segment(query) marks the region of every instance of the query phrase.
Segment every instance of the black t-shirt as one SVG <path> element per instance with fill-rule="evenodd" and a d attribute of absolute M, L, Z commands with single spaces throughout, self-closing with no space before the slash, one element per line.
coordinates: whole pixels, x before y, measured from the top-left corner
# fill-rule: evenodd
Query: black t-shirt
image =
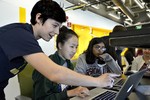
<path fill-rule="evenodd" d="M 7 80 L 12 77 L 19 73 L 25 66 L 27 64 L 23 58 L 24 55 L 27 55 L 39 52 L 42 52 L 42 50 L 38 43 L 33 34 L 32 26 L 26 23 L 27 24 L 16 23 L 12 23 L 14 24 L 5 25 L 7 26 L 0 27 L 0 82 Z"/>

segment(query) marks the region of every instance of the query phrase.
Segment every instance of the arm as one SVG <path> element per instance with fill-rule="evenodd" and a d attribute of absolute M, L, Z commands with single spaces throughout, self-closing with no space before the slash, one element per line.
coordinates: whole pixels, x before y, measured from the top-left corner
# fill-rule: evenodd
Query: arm
<path fill-rule="evenodd" d="M 58 83 L 61 83 L 69 85 L 73 85 L 77 86 L 75 85 L 82 86 L 90 86 L 101 87 L 110 86 L 112 85 L 111 81 L 112 79 L 112 75 L 108 74 L 105 74 L 99 77 L 95 78 L 88 76 L 82 75 L 70 70 L 70 69 L 63 67 L 60 66 L 51 61 L 44 53 L 36 53 L 32 54 L 24 56 L 24 59 L 30 64 L 37 70 L 46 77 L 50 80 Z M 115 76 L 114 74 L 113 76 Z"/>
<path fill-rule="evenodd" d="M 111 70 L 112 72 L 118 74 L 122 74 L 122 72 L 120 68 L 120 67 L 116 62 L 111 56 L 112 55 L 107 54 L 109 53 L 105 53 L 99 56 L 102 57 Z"/>
<path fill-rule="evenodd" d="M 32 80 L 33 78 L 34 84 L 33 97 L 37 99 L 36 100 L 40 99 L 41 100 L 41 99 L 44 100 L 67 100 L 70 98 L 68 97 L 79 96 L 83 97 L 87 95 L 87 88 L 82 87 L 78 88 L 80 87 L 72 89 L 74 87 L 70 87 L 70 86 L 64 90 L 62 92 L 61 88 L 61 84 L 58 84 L 49 80 L 38 72 L 39 71 L 34 70 Z M 59 57 L 57 53 L 56 51 L 56 53 L 48 57 L 52 58 L 51 59 L 51 60 L 60 65 L 62 65 L 62 62 L 59 60 L 63 60 L 58 58 Z M 73 69 L 72 66 L 71 62 L 70 64 L 69 62 L 69 69 Z"/>

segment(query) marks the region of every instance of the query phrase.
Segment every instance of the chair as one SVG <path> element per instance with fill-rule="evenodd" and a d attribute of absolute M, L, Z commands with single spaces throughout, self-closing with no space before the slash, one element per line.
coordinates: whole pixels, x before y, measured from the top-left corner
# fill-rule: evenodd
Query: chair
<path fill-rule="evenodd" d="M 15 100 L 33 100 L 31 99 L 32 97 L 33 86 L 32 73 L 34 69 L 31 65 L 27 64 L 27 65 L 23 71 L 18 74 L 18 79 L 20 86 L 21 95 L 20 95 L 16 97 L 15 96 Z"/>

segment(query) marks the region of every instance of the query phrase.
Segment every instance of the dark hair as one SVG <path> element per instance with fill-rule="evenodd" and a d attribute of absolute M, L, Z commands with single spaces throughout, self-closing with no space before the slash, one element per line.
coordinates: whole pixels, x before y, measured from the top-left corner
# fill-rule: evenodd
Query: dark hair
<path fill-rule="evenodd" d="M 93 64 L 95 62 L 96 58 L 94 54 L 93 53 L 93 47 L 95 44 L 104 43 L 103 39 L 98 37 L 94 38 L 89 42 L 89 44 L 87 50 L 85 51 L 86 57 L 86 62 L 89 64 Z"/>
<path fill-rule="evenodd" d="M 124 55 L 126 59 L 129 64 L 130 65 L 131 65 L 133 60 L 134 60 L 135 54 L 135 48 L 128 48 L 128 49 L 125 53 Z"/>
<path fill-rule="evenodd" d="M 125 31 L 127 30 L 126 27 L 119 25 L 117 25 L 114 27 L 112 32 L 116 32 Z"/>
<path fill-rule="evenodd" d="M 59 49 L 58 44 L 59 43 L 64 44 L 67 40 L 73 36 L 76 36 L 78 39 L 78 35 L 72 30 L 67 28 L 68 27 L 62 26 L 60 29 L 59 33 L 56 40 L 56 45 L 57 49 Z"/>
<path fill-rule="evenodd" d="M 62 23 L 66 21 L 66 16 L 65 11 L 61 8 L 57 2 L 50 0 L 41 0 L 37 2 L 34 6 L 31 12 L 31 18 L 30 22 L 34 25 L 36 24 L 36 16 L 38 13 L 42 13 L 41 14 L 40 18 L 43 24 L 44 24 L 46 20 L 50 18 L 55 20 L 61 23 Z"/>

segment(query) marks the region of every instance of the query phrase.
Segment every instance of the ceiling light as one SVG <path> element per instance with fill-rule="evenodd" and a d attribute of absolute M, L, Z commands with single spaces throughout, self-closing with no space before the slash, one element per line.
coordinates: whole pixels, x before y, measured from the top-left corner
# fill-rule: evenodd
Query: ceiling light
<path fill-rule="evenodd" d="M 124 19 L 127 21 L 132 21 L 128 18 Z"/>
<path fill-rule="evenodd" d="M 146 9 L 146 11 L 150 12 L 150 9 Z"/>
<path fill-rule="evenodd" d="M 138 6 L 142 9 L 144 8 L 143 4 L 138 0 L 134 0 Z"/>
<path fill-rule="evenodd" d="M 120 15 L 116 14 L 114 11 L 110 11 L 109 13 L 108 11 L 108 15 L 119 20 L 120 19 Z"/>
<path fill-rule="evenodd" d="M 113 7 L 111 7 L 115 10 L 119 9 L 119 7 L 115 6 Z"/>
<path fill-rule="evenodd" d="M 109 8 L 113 8 L 111 6 L 107 5 L 106 7 L 109 9 Z"/>
<path fill-rule="evenodd" d="M 126 20 L 125 19 L 124 23 L 130 25 L 131 27 L 132 23 Z"/>
<path fill-rule="evenodd" d="M 99 6 L 95 5 L 91 5 L 93 8 L 98 9 L 99 9 Z"/>
<path fill-rule="evenodd" d="M 88 2 L 84 0 L 79 0 L 82 2 L 86 4 L 88 4 Z"/>
<path fill-rule="evenodd" d="M 150 12 L 148 12 L 147 15 L 150 19 Z"/>

